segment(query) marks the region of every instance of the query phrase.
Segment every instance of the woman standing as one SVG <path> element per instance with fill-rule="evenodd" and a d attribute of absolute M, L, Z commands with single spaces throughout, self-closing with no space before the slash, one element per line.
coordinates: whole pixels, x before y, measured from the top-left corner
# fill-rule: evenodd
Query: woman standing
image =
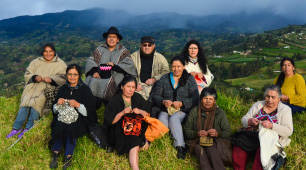
<path fill-rule="evenodd" d="M 169 128 L 174 138 L 174 145 L 177 150 L 177 157 L 180 159 L 185 159 L 185 145 L 182 126 L 181 124 L 185 119 L 191 108 L 192 108 L 197 104 L 199 99 L 199 95 L 195 80 L 185 69 L 185 63 L 184 59 L 180 56 L 175 56 L 171 61 L 171 66 L 172 72 L 169 73 L 162 76 L 156 88 L 155 94 L 153 97 L 153 101 L 156 105 L 160 107 L 162 111 L 160 113 L 158 118 L 165 126 Z"/>
<path fill-rule="evenodd" d="M 88 123 L 97 121 L 97 117 L 95 107 L 95 99 L 91 92 L 90 88 L 84 83 L 80 77 L 81 75 L 81 71 L 79 66 L 75 64 L 70 64 L 67 68 L 66 72 L 67 80 L 66 84 L 62 86 L 59 90 L 57 95 L 55 99 L 56 102 L 53 106 L 53 120 L 51 124 L 51 134 L 52 138 L 51 143 L 53 143 L 52 152 L 53 150 L 53 156 L 52 160 L 50 164 L 50 168 L 57 168 L 58 164 L 58 158 L 63 144 L 65 144 L 65 155 L 64 164 L 63 168 L 66 169 L 71 166 L 71 159 L 76 145 L 77 139 L 87 133 L 87 127 Z M 74 120 L 68 123 L 59 118 L 65 114 L 65 113 L 60 112 L 59 106 L 60 108 L 66 101 L 72 110 L 73 108 L 75 115 Z"/>
<path fill-rule="evenodd" d="M 190 40 L 185 46 L 181 54 L 183 56 L 186 63 L 185 69 L 195 78 L 198 86 L 198 88 L 200 94 L 202 89 L 209 86 L 215 77 L 213 75 L 208 68 L 208 62 L 203 49 L 198 41 L 194 40 Z"/>
<path fill-rule="evenodd" d="M 119 155 L 129 153 L 129 161 L 131 166 L 133 170 L 138 170 L 139 154 L 139 150 L 147 150 L 149 145 L 145 137 L 145 133 L 147 128 L 147 123 L 143 120 L 144 116 L 149 116 L 150 104 L 139 94 L 134 92 L 137 87 L 137 83 L 136 79 L 132 76 L 125 76 L 120 84 L 120 91 L 111 99 L 106 107 L 104 114 L 104 122 L 103 127 L 108 130 L 108 141 L 110 145 L 116 149 Z"/>
<path fill-rule="evenodd" d="M 301 112 L 306 110 L 305 106 L 306 104 L 306 97 L 305 99 L 306 93 L 305 81 L 304 78 L 299 74 L 294 72 L 295 68 L 295 64 L 293 59 L 291 58 L 286 57 L 281 60 L 280 67 L 281 67 L 281 71 L 280 75 L 276 78 L 275 79 L 273 84 L 278 85 L 281 89 L 282 94 L 281 101 L 292 109 L 292 113 L 294 114 L 298 112 Z"/>
<path fill-rule="evenodd" d="M 18 137 L 22 137 L 33 125 L 35 120 L 42 116 L 42 111 L 44 107 L 46 100 L 43 90 L 47 87 L 55 86 L 62 86 L 65 82 L 65 74 L 66 64 L 57 56 L 55 48 L 53 44 L 45 44 L 42 49 L 42 56 L 37 58 L 33 60 L 27 68 L 24 76 L 26 85 L 21 97 L 21 101 L 17 117 L 13 126 L 13 130 L 7 135 L 7 139 L 15 135 L 19 134 Z M 25 129 L 22 129 L 23 125 L 28 117 L 28 120 L 26 124 Z"/>

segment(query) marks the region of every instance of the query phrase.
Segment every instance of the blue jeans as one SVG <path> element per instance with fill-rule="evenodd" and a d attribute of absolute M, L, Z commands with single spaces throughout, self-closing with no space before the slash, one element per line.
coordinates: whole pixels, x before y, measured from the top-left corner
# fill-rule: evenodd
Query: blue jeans
<path fill-rule="evenodd" d="M 39 116 L 39 112 L 37 112 L 34 108 L 30 107 L 23 107 L 19 108 L 18 114 L 14 123 L 13 128 L 13 129 L 20 130 L 28 117 L 28 120 L 26 124 L 26 129 L 30 129 L 33 125 L 34 124 L 34 120 L 38 120 Z"/>
<path fill-rule="evenodd" d="M 65 141 L 65 155 L 73 155 L 74 150 L 76 145 L 77 139 L 73 139 L 68 135 L 66 140 Z M 62 147 L 63 141 L 61 140 L 56 140 L 54 143 L 52 150 L 55 151 L 60 151 Z"/>
<path fill-rule="evenodd" d="M 181 124 L 187 115 L 187 114 L 181 111 L 176 112 L 172 115 L 170 116 L 167 112 L 161 111 L 158 118 L 167 128 L 168 127 L 174 138 L 174 147 L 181 146 L 185 147 L 185 143 L 183 133 L 182 124 Z"/>

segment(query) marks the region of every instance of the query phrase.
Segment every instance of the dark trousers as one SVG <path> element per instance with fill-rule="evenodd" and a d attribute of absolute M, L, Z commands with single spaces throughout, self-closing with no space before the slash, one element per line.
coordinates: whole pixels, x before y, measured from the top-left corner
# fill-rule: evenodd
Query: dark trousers
<path fill-rule="evenodd" d="M 282 103 L 290 107 L 292 111 L 292 113 L 293 115 L 297 113 L 300 113 L 306 110 L 306 108 L 299 106 L 294 105 L 286 103 L 287 102 L 284 102 Z"/>
<path fill-rule="evenodd" d="M 214 140 L 213 146 L 201 146 L 198 144 L 195 145 L 193 149 L 196 156 L 200 164 L 200 169 L 203 170 L 225 170 L 225 167 L 217 150 L 215 141 Z"/>
<path fill-rule="evenodd" d="M 233 157 L 233 164 L 234 170 L 245 170 L 246 164 L 248 160 L 248 159 L 251 155 L 255 153 L 255 152 L 247 152 L 240 148 L 241 147 L 236 146 L 234 147 L 233 148 L 233 154 L 232 159 Z M 261 163 L 260 154 L 260 147 L 258 147 L 256 151 L 254 162 L 252 170 L 263 170 Z"/>
<path fill-rule="evenodd" d="M 73 139 L 68 135 L 66 140 L 64 141 L 65 143 L 65 155 L 73 155 L 74 150 L 76 145 L 77 139 Z M 52 150 L 55 151 L 60 151 L 62 147 L 63 141 L 61 140 L 57 140 L 56 142 L 55 140 Z"/>

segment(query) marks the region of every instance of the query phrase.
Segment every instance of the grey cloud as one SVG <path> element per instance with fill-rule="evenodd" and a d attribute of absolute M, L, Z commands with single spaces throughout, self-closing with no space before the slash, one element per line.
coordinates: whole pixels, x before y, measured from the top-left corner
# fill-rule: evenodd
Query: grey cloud
<path fill-rule="evenodd" d="M 289 17 L 303 19 L 306 14 L 305 8 L 306 4 L 306 0 L 290 0 L 292 1 L 284 0 L 179 0 L 153 0 L 149 1 L 137 0 L 79 0 L 36 0 L 0 0 L 0 19 L 9 18 L 22 15 L 40 15 L 46 13 L 60 12 L 66 10 L 79 10 L 97 7 L 108 9 L 119 9 L 136 14 L 147 14 L 157 12 L 175 12 L 183 14 L 188 14 L 200 16 L 216 14 L 231 14 L 240 12 L 253 13 L 262 10 L 269 10 L 277 14 L 287 15 Z"/>

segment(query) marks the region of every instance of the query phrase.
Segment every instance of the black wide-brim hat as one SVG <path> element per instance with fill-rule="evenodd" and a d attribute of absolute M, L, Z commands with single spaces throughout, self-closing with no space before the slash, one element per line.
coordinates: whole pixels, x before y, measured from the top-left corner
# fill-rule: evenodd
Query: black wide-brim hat
<path fill-rule="evenodd" d="M 103 33 L 103 38 L 106 39 L 107 39 L 108 34 L 116 34 L 120 41 L 121 39 L 122 41 L 122 37 L 119 33 L 118 29 L 115 27 L 110 27 L 107 32 Z"/>

